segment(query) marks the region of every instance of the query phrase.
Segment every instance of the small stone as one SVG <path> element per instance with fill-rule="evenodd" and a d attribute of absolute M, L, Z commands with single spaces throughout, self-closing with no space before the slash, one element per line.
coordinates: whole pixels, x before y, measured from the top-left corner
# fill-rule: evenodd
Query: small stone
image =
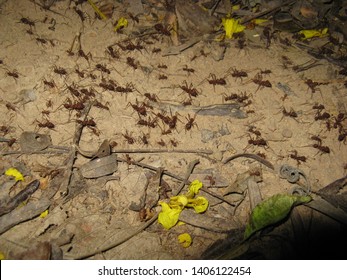
<path fill-rule="evenodd" d="M 216 137 L 216 132 L 210 130 L 204 129 L 202 129 L 201 132 L 201 140 L 203 143 L 207 143 L 208 142 L 214 138 Z"/>
<path fill-rule="evenodd" d="M 293 134 L 293 132 L 289 129 L 286 128 L 282 130 L 282 136 L 286 138 L 291 138 Z"/>

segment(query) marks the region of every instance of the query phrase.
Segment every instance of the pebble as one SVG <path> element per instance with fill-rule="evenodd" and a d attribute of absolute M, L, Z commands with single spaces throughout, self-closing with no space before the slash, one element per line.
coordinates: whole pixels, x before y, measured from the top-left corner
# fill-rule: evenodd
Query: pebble
<path fill-rule="evenodd" d="M 286 128 L 282 130 L 282 136 L 286 138 L 291 138 L 293 134 L 293 132 L 289 129 Z"/>

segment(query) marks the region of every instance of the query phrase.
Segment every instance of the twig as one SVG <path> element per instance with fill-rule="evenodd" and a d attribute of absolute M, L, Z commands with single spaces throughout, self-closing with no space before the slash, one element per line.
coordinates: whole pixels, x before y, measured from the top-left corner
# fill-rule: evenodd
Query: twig
<path fill-rule="evenodd" d="M 112 153 L 187 153 L 206 154 L 213 154 L 213 152 L 212 150 L 202 149 L 193 150 L 175 149 L 114 149 L 113 151 L 112 149 Z"/>
<path fill-rule="evenodd" d="M 76 157 L 77 154 L 76 145 L 78 145 L 81 137 L 82 131 L 84 126 L 80 123 L 76 123 L 76 127 L 75 132 L 73 139 L 73 144 L 69 156 L 65 162 L 66 170 L 67 172 L 65 181 L 62 184 L 62 193 L 67 196 L 67 193 L 71 179 L 73 171 L 73 167 Z M 87 116 L 91 108 L 92 104 L 93 103 L 88 103 L 84 110 L 83 109 L 82 115 L 84 115 L 84 122 L 87 118 Z"/>
<path fill-rule="evenodd" d="M 72 258 L 75 259 L 84 259 L 92 256 L 96 254 L 103 253 L 120 245 L 129 240 L 133 237 L 140 233 L 148 227 L 156 220 L 157 220 L 159 213 L 156 213 L 151 219 L 141 226 L 136 230 L 135 231 L 124 238 L 114 243 L 104 246 L 106 247 L 100 248 L 91 253 L 82 254 L 82 255 L 75 257 Z M 179 194 L 187 183 L 190 176 L 195 166 L 195 165 L 199 163 L 199 160 L 193 160 L 188 166 L 187 171 L 183 179 L 179 188 L 174 195 L 175 196 Z"/>

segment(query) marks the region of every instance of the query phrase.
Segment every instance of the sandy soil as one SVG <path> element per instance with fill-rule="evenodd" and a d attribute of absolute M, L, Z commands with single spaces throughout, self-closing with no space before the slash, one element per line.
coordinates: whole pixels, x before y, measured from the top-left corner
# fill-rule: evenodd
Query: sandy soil
<path fill-rule="evenodd" d="M 126 159 L 126 153 L 134 160 L 158 167 L 183 177 L 190 161 L 200 159 L 191 178 L 202 178 L 211 191 L 222 195 L 225 188 L 236 180 L 237 175 L 256 167 L 262 168 L 261 194 L 264 198 L 274 194 L 287 192 L 292 186 L 273 171 L 256 161 L 243 158 L 236 159 L 225 165 L 221 161 L 234 154 L 244 153 L 263 154 L 267 160 L 276 166 L 287 164 L 300 168 L 310 179 L 313 190 L 317 190 L 346 174 L 347 154 L 346 142 L 338 141 L 338 130 L 333 128 L 334 118 L 340 113 L 346 113 L 346 88 L 336 66 L 322 60 L 318 66 L 297 73 L 291 68 L 313 59 L 299 48 L 284 46 L 274 39 L 269 48 L 259 35 L 262 29 L 246 30 L 246 46 L 240 50 L 235 39 L 225 43 L 226 47 L 216 43 L 202 41 L 178 55 L 166 56 L 161 55 L 171 44 L 170 38 L 159 33 L 140 37 L 126 35 L 142 26 L 152 26 L 157 23 L 154 16 L 147 13 L 139 18 L 139 23 L 130 19 L 128 29 L 121 34 L 113 32 L 113 22 L 127 13 L 125 7 L 117 3 L 112 19 L 104 20 L 95 19 L 93 10 L 87 2 L 78 7 L 86 17 L 84 22 L 66 0 L 57 2 L 52 9 L 60 14 L 44 10 L 30 1 L 0 1 L 1 46 L 0 51 L 0 108 L 2 137 L 18 139 L 23 131 L 33 131 L 50 135 L 53 145 L 71 147 L 78 117 L 76 111 L 66 109 L 63 104 L 78 102 L 83 95 L 74 96 L 69 88 L 94 90 L 96 95 L 89 100 L 97 100 L 106 106 L 108 110 L 93 106 L 87 116 L 96 122 L 96 128 L 84 127 L 79 145 L 84 150 L 95 150 L 106 138 L 114 144 L 113 150 L 131 149 L 136 152 L 118 153 L 118 157 Z M 47 218 L 35 218 L 14 227 L 0 236 L 1 251 L 11 258 L 36 241 L 51 241 L 64 234 L 73 235 L 72 239 L 60 248 L 71 257 L 78 256 L 123 237 L 144 223 L 137 212 L 128 209 L 131 202 L 139 200 L 146 184 L 146 169 L 120 162 L 114 175 L 119 176 L 119 180 L 85 179 L 81 192 L 66 203 L 52 208 Z M 187 224 L 167 231 L 156 223 L 121 245 L 93 258 L 120 259 L 197 259 L 208 246 L 226 235 Z M 1 156 L 1 171 L 16 165 L 26 176 L 25 183 L 34 178 L 44 180 L 47 171 L 64 167 L 65 154 L 39 155 L 20 155 Z M 185 85 L 197 89 L 196 96 L 191 97 L 192 106 L 204 106 L 237 102 L 226 98 L 234 94 L 247 96 L 238 111 L 219 116 L 196 114 L 190 107 L 174 106 L 165 114 L 178 117 L 176 127 L 167 135 L 169 127 L 157 117 L 165 103 L 180 104 L 189 101 L 189 95 L 181 88 Z M 204 216 L 232 219 L 233 207 L 211 197 L 210 207 Z M 146 93 L 156 96 L 160 104 L 152 103 L 153 109 L 146 107 L 147 115 L 141 118 L 148 121 L 158 120 L 155 128 L 138 125 L 139 115 L 133 108 L 134 104 L 143 107 L 143 102 L 149 102 Z M 234 219 L 241 225 L 246 223 L 250 210 L 247 196 L 236 211 Z M 332 129 L 327 129 L 326 120 L 314 120 L 318 113 L 312 106 L 323 103 L 325 109 L 319 113 L 329 112 Z M 187 231 L 194 237 L 192 246 L 185 249 L 178 244 L 177 235 Z M 113 80 L 118 86 L 132 88 L 131 92 L 124 93 L 103 89 L 100 84 Z M 250 139 L 257 139 L 256 134 L 248 130 L 253 126 L 266 141 L 266 147 L 249 144 Z M 270 82 L 272 87 L 257 86 L 253 81 L 261 71 L 271 70 L 261 78 Z M 330 153 L 325 153 L 312 146 L 318 142 L 311 140 L 312 135 L 322 138 L 322 145 L 330 147 Z M 20 150 L 18 141 L 10 147 L 5 143 L 1 143 L 1 152 Z M 128 37 L 133 45 L 144 48 L 124 51 L 116 42 L 126 46 Z M 322 83 L 313 91 L 306 85 L 307 78 Z M 76 169 L 89 160 L 78 153 L 75 165 Z M 177 180 L 163 176 L 174 191 L 180 185 Z M 210 85 L 213 75 L 226 81 L 225 85 Z M 233 70 L 245 71 L 248 77 L 238 78 L 232 76 Z M 78 55 L 79 43 L 71 44 L 79 34 L 84 57 Z M 106 50 L 111 44 L 120 57 L 114 59 Z M 290 157 L 294 150 L 307 161 L 300 162 Z M 37 201 L 45 190 L 40 188 L 30 200 Z M 207 175 L 217 179 L 221 186 L 211 185 Z M 127 57 L 135 59 L 136 69 L 127 63 Z M 32 27 L 20 21 L 23 17 L 33 21 Z M 296 112 L 296 117 L 283 115 L 283 110 Z M 41 127 L 48 121 L 55 125 L 52 129 Z M 212 155 L 188 151 L 198 150 L 212 151 Z M 192 117 L 195 121 L 189 130 L 186 125 Z M 221 52 L 226 51 L 219 61 L 215 54 Z M 123 135 L 133 138 L 133 145 Z M 57 73 L 61 67 L 67 74 Z M 143 142 L 143 136 L 147 136 L 148 144 Z M 9 179 L 2 175 L 1 183 Z M 148 152 L 136 153 L 139 148 Z M 149 152 L 159 148 L 162 152 Z M 156 8 L 151 9 L 161 17 Z M 51 178 L 47 175 L 49 189 Z M 59 199 L 60 191 L 54 198 Z M 68 49 L 75 54 L 69 55 Z M 232 197 L 224 196 L 232 201 Z"/>

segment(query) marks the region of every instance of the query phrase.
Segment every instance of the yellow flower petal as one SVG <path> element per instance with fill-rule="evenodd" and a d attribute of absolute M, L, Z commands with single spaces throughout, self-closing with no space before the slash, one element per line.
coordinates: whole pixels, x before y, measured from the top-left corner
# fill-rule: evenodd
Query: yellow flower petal
<path fill-rule="evenodd" d="M 24 177 L 23 176 L 17 169 L 13 168 L 10 168 L 5 171 L 5 175 L 9 176 L 13 176 L 14 177 L 16 181 L 24 181 Z"/>
<path fill-rule="evenodd" d="M 230 39 L 231 39 L 234 33 L 238 33 L 243 31 L 245 28 L 245 26 L 240 24 L 239 25 L 239 21 L 231 18 L 222 18 L 222 24 L 224 28 L 225 32 L 225 38 Z"/>
<path fill-rule="evenodd" d="M 41 213 L 39 217 L 41 218 L 45 218 L 49 213 L 49 210 L 45 210 L 45 211 Z"/>
<path fill-rule="evenodd" d="M 127 19 L 126 19 L 123 17 L 121 17 L 118 21 L 116 26 L 114 27 L 114 31 L 118 31 L 121 28 L 127 27 L 128 26 L 128 22 Z"/>
<path fill-rule="evenodd" d="M 108 18 L 99 10 L 99 9 L 94 3 L 92 0 L 88 0 L 88 1 L 97 14 L 104 20 Z"/>
<path fill-rule="evenodd" d="M 199 180 L 195 180 L 192 182 L 191 183 L 189 187 L 189 193 L 187 194 L 188 198 L 192 198 L 197 194 L 198 194 L 200 189 L 202 188 L 203 184 Z"/>
<path fill-rule="evenodd" d="M 180 207 L 175 207 L 171 208 L 168 204 L 164 202 L 160 202 L 159 204 L 161 205 L 162 209 L 158 216 L 158 222 L 163 225 L 164 228 L 169 229 L 177 224 L 179 216 L 182 210 Z"/>
<path fill-rule="evenodd" d="M 0 253 L 0 260 L 5 260 L 6 259 L 4 254 L 1 252 Z"/>
<path fill-rule="evenodd" d="M 170 198 L 170 205 L 171 207 L 176 206 L 180 207 L 183 211 L 183 208 L 187 205 L 188 201 L 188 200 L 187 196 L 183 195 L 178 195 L 180 196 L 175 196 Z"/>
<path fill-rule="evenodd" d="M 201 213 L 205 212 L 208 207 L 208 201 L 205 197 L 199 196 L 194 199 L 190 199 L 188 205 L 187 203 L 187 207 L 193 207 L 196 213 Z"/>
<path fill-rule="evenodd" d="M 178 240 L 181 245 L 185 248 L 189 247 L 191 245 L 192 241 L 192 240 L 191 236 L 187 233 L 183 233 L 178 236 Z"/>
<path fill-rule="evenodd" d="M 302 30 L 298 32 L 301 36 L 302 35 L 304 40 L 307 39 L 309 39 L 313 37 L 322 37 L 326 35 L 328 31 L 328 28 L 323 28 L 325 29 L 317 30 Z"/>

